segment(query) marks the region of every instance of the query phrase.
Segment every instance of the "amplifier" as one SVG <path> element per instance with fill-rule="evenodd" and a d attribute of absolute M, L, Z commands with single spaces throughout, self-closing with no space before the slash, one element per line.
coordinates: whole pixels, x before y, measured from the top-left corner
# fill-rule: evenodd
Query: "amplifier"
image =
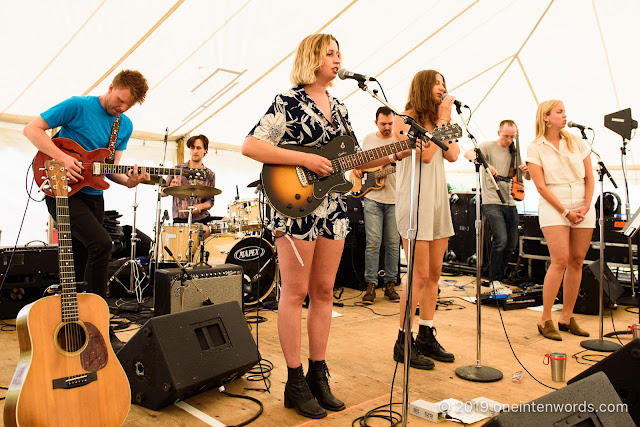
<path fill-rule="evenodd" d="M 50 245 L 48 246 L 23 246 L 14 248 L 12 247 L 0 247 L 0 255 L 1 259 L 0 272 L 0 280 L 5 279 L 5 286 L 12 284 L 19 284 L 19 287 L 32 287 L 47 286 L 58 281 L 59 268 L 58 261 L 58 245 Z"/>
<path fill-rule="evenodd" d="M 215 304 L 233 301 L 237 301 L 239 305 L 243 310 L 243 288 L 242 284 L 243 274 L 242 267 L 232 264 L 223 264 L 210 267 L 186 268 L 192 279 L 181 280 L 183 274 L 180 268 L 157 269 L 155 276 L 154 301 L 154 312 L 155 316 L 190 310 L 204 306 L 207 297 Z"/>

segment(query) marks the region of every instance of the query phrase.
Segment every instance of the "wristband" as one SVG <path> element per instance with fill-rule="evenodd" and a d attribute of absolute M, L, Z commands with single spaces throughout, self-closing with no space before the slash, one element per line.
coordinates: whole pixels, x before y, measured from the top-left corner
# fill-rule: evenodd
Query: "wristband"
<path fill-rule="evenodd" d="M 570 210 L 569 209 L 565 209 L 562 214 L 562 216 L 566 218 L 569 213 L 570 213 Z"/>

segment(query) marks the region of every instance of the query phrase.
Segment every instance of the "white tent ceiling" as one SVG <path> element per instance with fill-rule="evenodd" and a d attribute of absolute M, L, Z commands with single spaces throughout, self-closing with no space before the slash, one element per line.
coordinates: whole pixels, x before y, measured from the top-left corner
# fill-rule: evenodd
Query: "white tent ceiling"
<path fill-rule="evenodd" d="M 314 32 L 329 32 L 340 41 L 345 68 L 378 77 L 391 104 L 402 110 L 411 78 L 419 69 L 436 68 L 445 75 L 450 91 L 475 109 L 471 129 L 478 139 L 493 138 L 499 120 L 509 117 L 519 122 L 523 142 L 531 139 L 536 102 L 550 98 L 564 98 L 571 119 L 594 126 L 600 138 L 617 142 L 618 137 L 602 128 L 603 114 L 638 105 L 640 90 L 636 82 L 640 3 L 636 0 L 404 0 L 396 2 L 373 0 L 345 0 L 305 1 L 269 0 L 228 1 L 218 0 L 62 0 L 54 1 L 25 0 L 2 3 L 4 21 L 0 28 L 5 66 L 0 68 L 0 118 L 15 120 L 15 116 L 33 116 L 72 94 L 102 94 L 115 73 L 124 68 L 140 69 L 150 82 L 151 89 L 144 105 L 130 110 L 136 131 L 153 133 L 160 139 L 168 126 L 170 135 L 205 133 L 212 141 L 237 147 L 277 93 L 287 88 L 294 49 L 303 37 Z M 372 119 L 379 102 L 357 89 L 354 81 L 337 81 L 332 93 L 347 103 L 358 137 L 372 131 Z"/>
<path fill-rule="evenodd" d="M 637 82 L 640 0 L 402 0 L 394 2 L 375 0 L 297 0 L 24 0 L 2 2 L 0 89 L 0 166 L 12 185 L 4 188 L 3 196 L 15 202 L 25 198 L 21 179 L 35 150 L 20 134 L 21 125 L 54 104 L 72 95 L 103 94 L 115 74 L 123 68 L 139 69 L 147 78 L 151 87 L 145 103 L 130 110 L 136 137 L 122 162 L 156 165 L 164 159 L 161 141 L 166 127 L 174 140 L 186 134 L 205 133 L 216 147 L 237 150 L 248 132 L 267 109 L 275 94 L 287 89 L 295 49 L 303 37 L 314 32 L 331 33 L 339 40 L 345 69 L 377 77 L 391 105 L 403 110 L 411 77 L 420 69 L 435 68 L 444 74 L 450 92 L 474 109 L 470 129 L 478 141 L 493 139 L 499 122 L 508 117 L 519 123 L 522 154 L 533 137 L 536 103 L 549 98 L 564 99 L 571 120 L 593 127 L 596 132 L 595 147 L 620 184 L 620 137 L 603 127 L 603 115 L 629 107 L 637 113 L 640 99 L 640 87 Z M 258 177 L 259 164 L 227 150 L 216 151 L 204 160 L 217 174 L 224 196 L 215 202 L 213 215 L 224 215 L 239 186 L 241 197 L 256 196 L 246 185 Z M 337 80 L 330 93 L 346 102 L 358 138 L 374 130 L 374 112 L 381 104 L 350 81 Z M 455 188 L 469 189 L 474 183 L 472 166 L 462 157 L 448 169 L 448 178 Z M 12 203 L 10 210 L 0 213 L 0 226 L 5 229 L 3 243 L 13 242 L 22 219 L 21 203 Z M 141 215 L 138 226 L 149 234 L 154 224 L 155 193 L 147 187 L 140 189 L 140 205 L 150 211 Z M 41 203 L 25 217 L 32 225 L 19 240 L 41 239 L 45 214 Z M 109 208 L 127 212 L 133 195 L 117 185 L 106 194 Z M 528 190 L 524 210 L 536 210 L 537 192 Z M 628 163 L 635 167 L 634 144 L 630 144 Z M 467 137 L 460 139 L 464 151 L 472 146 Z M 169 151 L 169 163 L 176 161 L 174 144 Z M 631 186 L 638 184 L 637 172 L 630 174 Z M 631 204 L 634 211 L 639 202 L 632 191 Z M 126 213 L 122 223 L 131 223 L 130 213 Z"/>

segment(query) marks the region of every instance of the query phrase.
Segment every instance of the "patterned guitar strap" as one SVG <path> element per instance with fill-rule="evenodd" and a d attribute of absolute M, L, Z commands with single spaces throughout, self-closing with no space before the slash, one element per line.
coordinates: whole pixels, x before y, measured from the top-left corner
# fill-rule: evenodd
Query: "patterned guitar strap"
<path fill-rule="evenodd" d="M 113 164 L 115 159 L 115 155 L 117 138 L 119 130 L 120 116 L 118 113 L 112 126 L 110 135 L 109 140 L 108 148 L 111 154 L 105 159 L 105 163 Z"/>

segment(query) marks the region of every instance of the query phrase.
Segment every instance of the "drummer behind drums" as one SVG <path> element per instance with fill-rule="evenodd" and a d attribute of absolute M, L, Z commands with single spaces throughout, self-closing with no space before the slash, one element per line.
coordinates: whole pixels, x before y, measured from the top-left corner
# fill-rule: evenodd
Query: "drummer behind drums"
<path fill-rule="evenodd" d="M 175 166 L 178 168 L 200 168 L 206 170 L 206 178 L 204 181 L 196 180 L 190 180 L 184 176 L 169 176 L 167 180 L 166 185 L 163 189 L 163 196 L 167 195 L 164 191 L 165 187 L 186 186 L 196 184 L 212 187 L 215 187 L 215 175 L 213 171 L 203 165 L 203 157 L 208 153 L 209 139 L 204 135 L 197 135 L 188 139 L 187 146 L 190 150 L 190 161 Z M 172 209 L 173 223 L 188 223 L 189 207 L 192 206 L 192 224 L 198 223 L 203 224 L 203 228 L 205 232 L 205 239 L 209 236 L 211 230 L 207 224 L 213 219 L 209 214 L 209 210 L 213 207 L 214 201 L 214 197 L 205 198 L 201 197 L 188 197 L 174 196 L 173 199 Z"/>

